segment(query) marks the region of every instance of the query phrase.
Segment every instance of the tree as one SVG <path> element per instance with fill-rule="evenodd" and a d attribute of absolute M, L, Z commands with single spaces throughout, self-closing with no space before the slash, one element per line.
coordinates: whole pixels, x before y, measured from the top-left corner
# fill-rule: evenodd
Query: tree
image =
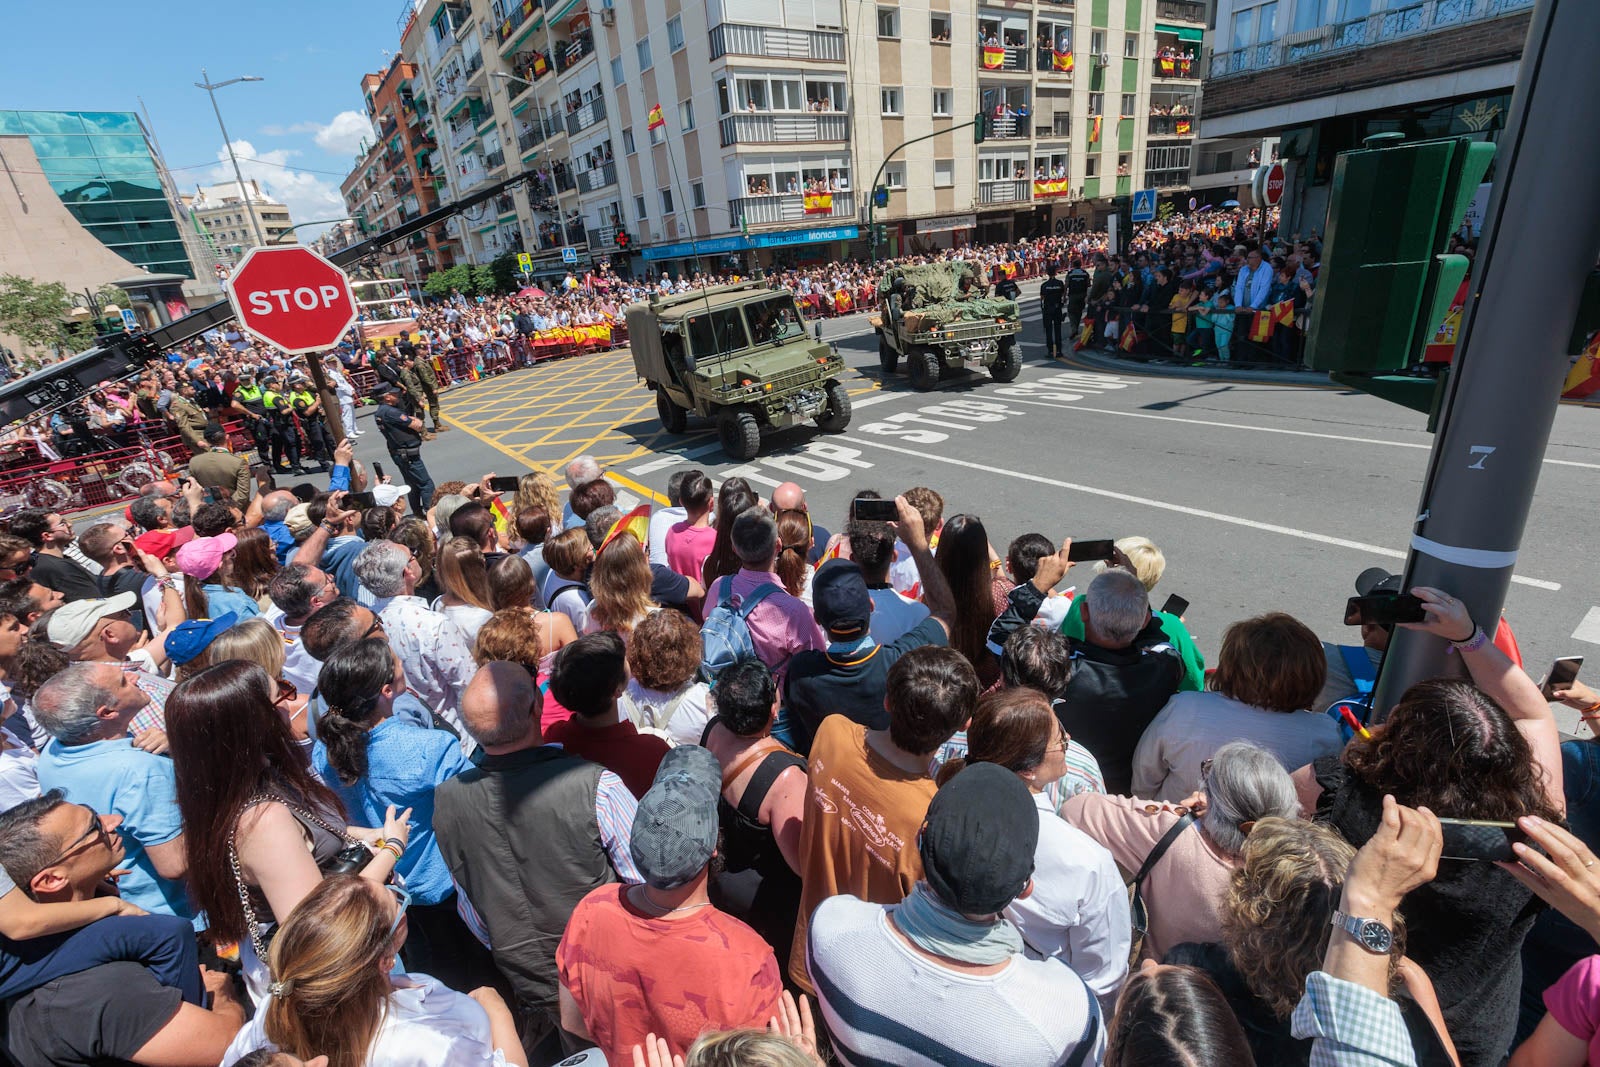
<path fill-rule="evenodd" d="M 496 292 L 506 294 L 514 292 L 520 285 L 516 252 L 506 252 L 498 256 L 491 262 L 490 267 L 494 276 Z"/>
<path fill-rule="evenodd" d="M 24 349 L 37 355 L 49 355 L 60 349 L 78 350 L 89 346 L 93 339 L 93 328 L 86 324 L 67 322 L 67 315 L 78 303 L 65 286 L 57 282 L 39 282 L 17 275 L 0 276 L 0 331 L 16 337 Z"/>
<path fill-rule="evenodd" d="M 471 268 L 464 264 L 457 264 L 444 271 L 432 273 L 424 284 L 424 291 L 429 295 L 440 299 L 448 298 L 453 290 L 458 290 L 465 295 L 474 292 Z"/>
<path fill-rule="evenodd" d="M 477 265 L 472 268 L 472 280 L 474 292 L 483 295 L 493 294 L 496 290 L 496 281 L 494 271 L 490 265 Z"/>

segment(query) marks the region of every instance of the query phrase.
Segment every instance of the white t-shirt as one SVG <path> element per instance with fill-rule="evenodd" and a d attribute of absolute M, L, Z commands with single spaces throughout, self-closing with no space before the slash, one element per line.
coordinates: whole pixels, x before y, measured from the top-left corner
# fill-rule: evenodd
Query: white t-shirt
<path fill-rule="evenodd" d="M 16 732 L 8 724 L 0 729 L 0 780 L 0 812 L 7 811 L 19 804 L 39 796 L 40 790 L 37 775 L 37 755 L 22 733 Z"/>
<path fill-rule="evenodd" d="M 153 577 L 147 577 L 141 589 L 140 594 L 148 629 L 153 633 L 158 633 L 162 630 L 158 625 L 159 612 L 164 592 Z M 174 572 L 171 576 L 176 591 L 181 599 L 184 591 L 184 575 Z M 175 624 L 170 619 L 168 629 Z"/>
<path fill-rule="evenodd" d="M 645 687 L 635 679 L 631 679 L 619 701 L 619 711 L 622 718 L 631 720 L 641 733 L 649 732 L 664 738 L 674 745 L 698 745 L 709 717 L 709 687 L 706 683 L 694 681 L 682 689 L 669 692 Z"/>
<path fill-rule="evenodd" d="M 648 559 L 650 563 L 667 567 L 666 542 L 667 533 L 671 526 L 679 522 L 688 521 L 686 508 L 669 506 L 655 509 L 650 516 L 647 533 L 648 545 Z"/>
<path fill-rule="evenodd" d="M 871 637 L 880 645 L 890 644 L 922 622 L 931 613 L 925 605 L 900 593 L 893 588 L 869 589 L 869 595 L 874 605 L 869 628 Z"/>

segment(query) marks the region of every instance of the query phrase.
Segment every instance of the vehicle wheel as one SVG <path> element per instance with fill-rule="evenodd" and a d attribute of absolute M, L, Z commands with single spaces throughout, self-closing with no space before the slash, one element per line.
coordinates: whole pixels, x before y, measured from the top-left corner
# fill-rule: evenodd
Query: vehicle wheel
<path fill-rule="evenodd" d="M 668 433 L 680 434 L 685 431 L 688 412 L 674 401 L 665 387 L 658 385 L 656 391 L 656 403 L 659 419 L 663 429 Z"/>
<path fill-rule="evenodd" d="M 718 419 L 718 435 L 723 452 L 731 459 L 739 461 L 748 461 L 758 454 L 760 446 L 760 427 L 753 413 L 743 408 L 724 408 Z"/>
<path fill-rule="evenodd" d="M 1008 340 L 999 342 L 999 353 L 994 363 L 990 365 L 989 372 L 994 381 L 1005 383 L 1013 381 L 1018 377 L 1021 367 L 1014 340 Z"/>
<path fill-rule="evenodd" d="M 938 354 L 933 350 L 925 347 L 914 350 L 907 355 L 907 372 L 913 388 L 919 391 L 929 391 L 936 387 L 940 379 L 942 364 Z"/>
<path fill-rule="evenodd" d="M 824 387 L 827 398 L 827 405 L 823 413 L 816 418 L 817 425 L 823 432 L 834 433 L 842 432 L 848 425 L 852 414 L 850 396 L 841 381 L 829 380 Z"/>
<path fill-rule="evenodd" d="M 899 355 L 880 333 L 879 342 L 880 368 L 885 375 L 895 374 L 898 366 Z"/>

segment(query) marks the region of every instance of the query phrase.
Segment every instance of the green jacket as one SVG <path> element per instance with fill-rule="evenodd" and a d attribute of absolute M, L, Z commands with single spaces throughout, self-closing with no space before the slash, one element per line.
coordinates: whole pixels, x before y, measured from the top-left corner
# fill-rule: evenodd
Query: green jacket
<path fill-rule="evenodd" d="M 418 371 L 415 366 L 411 368 L 403 368 L 399 374 L 401 387 L 414 396 L 421 397 L 424 391 Z"/>
<path fill-rule="evenodd" d="M 438 377 L 430 358 L 419 354 L 414 363 L 414 372 L 420 384 L 426 387 L 438 387 Z"/>
<path fill-rule="evenodd" d="M 1205 662 L 1203 656 L 1180 618 L 1164 612 L 1152 612 L 1170 642 L 1179 655 L 1184 667 L 1184 673 L 1179 686 L 1179 691 L 1205 691 Z M 1075 596 L 1059 631 L 1072 639 L 1084 640 L 1085 634 L 1081 613 L 1082 595 Z"/>

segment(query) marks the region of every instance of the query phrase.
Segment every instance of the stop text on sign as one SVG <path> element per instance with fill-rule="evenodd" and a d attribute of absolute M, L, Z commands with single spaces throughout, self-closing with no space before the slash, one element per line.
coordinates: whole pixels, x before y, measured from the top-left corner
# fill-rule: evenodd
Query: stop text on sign
<path fill-rule="evenodd" d="M 276 310 L 288 312 L 291 308 L 291 301 L 295 308 L 307 311 L 330 308 L 344 299 L 344 292 L 336 285 L 323 285 L 314 291 L 311 287 L 285 288 L 248 293 L 249 309 L 256 314 L 266 315 L 274 313 L 272 302 L 275 298 L 278 305 Z"/>
<path fill-rule="evenodd" d="M 254 248 L 242 259 L 227 282 L 228 295 L 243 330 L 291 355 L 327 349 L 336 345 L 357 320 L 359 309 L 346 274 L 337 266 L 308 249 L 297 246 Z"/>

